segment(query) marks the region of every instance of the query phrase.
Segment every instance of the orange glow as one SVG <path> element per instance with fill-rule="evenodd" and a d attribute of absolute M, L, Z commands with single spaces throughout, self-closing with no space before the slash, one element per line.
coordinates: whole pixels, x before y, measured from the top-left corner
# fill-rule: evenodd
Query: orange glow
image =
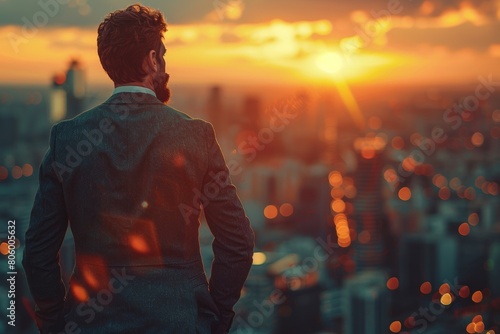
<path fill-rule="evenodd" d="M 397 277 L 391 277 L 387 282 L 387 288 L 391 290 L 395 290 L 398 289 L 399 285 L 399 281 Z"/>
<path fill-rule="evenodd" d="M 340 213 L 334 216 L 334 222 L 336 229 L 338 240 L 338 245 L 341 247 L 345 247 L 343 248 L 350 246 L 351 242 L 351 232 L 348 225 L 348 221 L 346 215 L 342 213 Z"/>
<path fill-rule="evenodd" d="M 434 185 L 440 188 L 447 186 L 447 178 L 440 174 L 436 174 L 433 178 L 432 181 Z"/>
<path fill-rule="evenodd" d="M 484 137 L 482 133 L 478 132 L 477 132 L 473 134 L 471 138 L 471 141 L 474 146 L 479 147 L 483 145 L 484 141 Z"/>
<path fill-rule="evenodd" d="M 473 324 L 474 323 L 482 322 L 483 320 L 483 319 L 482 315 L 476 315 L 472 320 Z"/>
<path fill-rule="evenodd" d="M 483 322 L 481 321 L 475 324 L 475 332 L 478 333 L 482 333 L 484 331 L 485 327 Z"/>
<path fill-rule="evenodd" d="M 337 52 L 327 52 L 317 56 L 316 63 L 319 68 L 325 72 L 330 74 L 334 74 L 340 71 L 344 67 L 345 63 L 344 57 Z"/>
<path fill-rule="evenodd" d="M 459 189 L 462 184 L 459 178 L 455 177 L 450 180 L 450 188 L 456 191 Z"/>
<path fill-rule="evenodd" d="M 356 197 L 357 192 L 356 188 L 353 185 L 349 185 L 345 187 L 344 191 L 347 198 L 352 199 L 355 197 Z"/>
<path fill-rule="evenodd" d="M 393 138 L 391 142 L 393 148 L 396 149 L 400 150 L 404 148 L 405 144 L 403 137 L 397 136 Z"/>
<path fill-rule="evenodd" d="M 481 303 L 483 299 L 483 295 L 481 291 L 477 291 L 473 293 L 472 297 L 472 301 L 476 303 Z"/>
<path fill-rule="evenodd" d="M 282 216 L 287 217 L 291 216 L 293 214 L 294 210 L 292 204 L 288 203 L 285 203 L 281 205 L 279 211 Z"/>
<path fill-rule="evenodd" d="M 473 323 L 469 323 L 466 328 L 467 333 L 474 334 L 472 333 L 476 333 L 475 330 L 475 324 Z"/>
<path fill-rule="evenodd" d="M 347 83 L 345 80 L 340 79 L 335 81 L 335 85 L 340 96 L 344 104 L 351 115 L 352 118 L 360 129 L 364 128 L 365 122 L 364 116 L 361 111 L 357 101 Z"/>
<path fill-rule="evenodd" d="M 411 190 L 407 187 L 403 187 L 399 190 L 398 195 L 401 201 L 406 201 L 410 200 L 412 193 L 411 195 Z"/>
<path fill-rule="evenodd" d="M 340 172 L 336 171 L 332 171 L 329 175 L 329 182 L 332 187 L 339 187 L 342 185 L 343 179 L 343 178 Z"/>
<path fill-rule="evenodd" d="M 6 255 L 10 253 L 9 252 L 8 243 L 4 242 L 3 241 L 0 245 L 0 252 L 2 255 Z"/>
<path fill-rule="evenodd" d="M 186 160 L 183 154 L 179 153 L 175 155 L 174 158 L 173 162 L 175 167 L 182 168 L 185 164 L 185 160 Z"/>
<path fill-rule="evenodd" d="M 379 130 L 382 126 L 382 120 L 379 118 L 381 117 L 373 116 L 368 119 L 368 125 L 370 129 L 375 130 Z"/>
<path fill-rule="evenodd" d="M 278 210 L 276 206 L 273 205 L 269 205 L 265 207 L 264 212 L 264 216 L 268 219 L 272 219 L 276 218 L 278 214 Z"/>
<path fill-rule="evenodd" d="M 469 200 L 474 200 L 476 196 L 475 189 L 471 187 L 469 187 L 465 190 L 464 194 L 465 198 Z"/>
<path fill-rule="evenodd" d="M 253 265 L 261 265 L 265 263 L 267 259 L 267 257 L 265 253 L 261 252 L 255 252 L 253 255 Z"/>
<path fill-rule="evenodd" d="M 498 195 L 498 184 L 496 182 L 492 182 L 488 184 L 487 190 L 490 195 L 494 196 Z"/>
<path fill-rule="evenodd" d="M 402 165 L 403 169 L 409 172 L 413 172 L 418 164 L 412 157 L 408 157 L 403 160 Z"/>
<path fill-rule="evenodd" d="M 347 216 L 345 214 L 341 213 L 335 215 L 334 220 L 335 225 L 347 223 Z"/>
<path fill-rule="evenodd" d="M 340 213 L 345 211 L 346 206 L 344 201 L 340 199 L 336 199 L 332 201 L 331 206 L 332 210 L 337 213 Z"/>
<path fill-rule="evenodd" d="M 393 183 L 397 182 L 398 175 L 397 174 L 395 170 L 391 168 L 389 168 L 385 170 L 384 174 L 384 178 L 387 182 L 392 184 Z"/>
<path fill-rule="evenodd" d="M 421 293 L 426 295 L 431 293 L 432 291 L 432 286 L 430 282 L 423 282 L 420 287 L 420 291 Z"/>
<path fill-rule="evenodd" d="M 444 187 L 440 189 L 438 195 L 441 200 L 448 200 L 450 198 L 451 194 L 450 188 Z"/>
<path fill-rule="evenodd" d="M 351 241 L 349 240 L 343 241 L 339 240 L 338 243 L 339 246 L 343 248 L 346 248 L 350 246 L 351 245 Z"/>
<path fill-rule="evenodd" d="M 459 226 L 458 230 L 459 234 L 463 236 L 467 236 L 470 232 L 470 228 L 468 224 L 469 223 L 463 223 Z"/>
<path fill-rule="evenodd" d="M 472 226 L 477 226 L 479 222 L 479 218 L 477 213 L 473 213 L 469 215 L 468 220 L 469 224 Z"/>
<path fill-rule="evenodd" d="M 32 175 L 33 173 L 33 167 L 29 164 L 24 164 L 22 169 L 23 171 L 23 175 L 26 177 L 28 177 Z"/>
<path fill-rule="evenodd" d="M 89 267 L 84 267 L 83 273 L 83 277 L 88 284 L 93 288 L 96 289 L 98 286 L 99 288 L 99 282 L 97 278 L 96 278 L 94 274 Z"/>
<path fill-rule="evenodd" d="M 485 178 L 482 176 L 480 176 L 476 178 L 475 182 L 475 186 L 479 188 L 481 188 L 482 184 L 485 182 Z"/>
<path fill-rule="evenodd" d="M 419 11 L 424 15 L 428 15 L 432 13 L 434 11 L 435 7 L 434 3 L 429 0 L 425 0 L 421 5 Z"/>
<path fill-rule="evenodd" d="M 18 179 L 22 177 L 23 173 L 22 168 L 18 166 L 14 166 L 11 171 L 12 176 L 14 179 Z"/>
<path fill-rule="evenodd" d="M 446 293 L 441 297 L 440 301 L 442 305 L 447 306 L 451 304 L 453 300 L 453 299 L 450 293 Z"/>
<path fill-rule="evenodd" d="M 151 250 L 150 249 L 148 245 L 142 236 L 138 235 L 130 235 L 129 237 L 129 241 L 130 245 L 136 252 L 141 253 L 147 253 Z"/>
<path fill-rule="evenodd" d="M 500 109 L 495 110 L 492 114 L 492 120 L 495 122 L 500 122 Z"/>
<path fill-rule="evenodd" d="M 363 158 L 368 160 L 374 158 L 376 154 L 376 152 L 373 148 L 367 147 L 363 147 L 361 151 L 361 155 Z"/>
<path fill-rule="evenodd" d="M 468 286 L 462 286 L 464 287 L 460 288 L 459 292 L 459 296 L 462 298 L 467 298 L 470 294 L 470 290 Z"/>
<path fill-rule="evenodd" d="M 88 286 L 89 286 L 94 290 L 98 290 L 103 288 L 107 288 L 106 285 L 109 281 L 109 274 L 108 267 L 105 262 L 101 257 L 97 256 L 79 255 L 76 260 L 76 262 L 78 267 L 77 271 L 82 273 L 82 276 Z"/>
<path fill-rule="evenodd" d="M 78 300 L 81 302 L 86 302 L 89 298 L 87 291 L 81 286 L 78 284 L 74 283 L 73 282 L 71 286 L 73 294 L 77 300 Z"/>
<path fill-rule="evenodd" d="M 470 325 L 469 323 L 465 329 L 468 332 L 466 333 L 472 334 L 476 332 L 476 325 L 472 323 L 470 323 Z"/>
<path fill-rule="evenodd" d="M 344 197 L 344 189 L 342 188 L 333 188 L 331 191 L 331 197 L 335 199 L 340 199 Z"/>
<path fill-rule="evenodd" d="M 442 295 L 443 295 L 450 292 L 450 288 L 449 284 L 445 283 L 441 285 L 439 289 L 439 293 Z"/>
<path fill-rule="evenodd" d="M 390 324 L 390 328 L 391 332 L 395 333 L 399 333 L 401 331 L 402 327 L 401 322 L 399 321 L 395 321 Z"/>

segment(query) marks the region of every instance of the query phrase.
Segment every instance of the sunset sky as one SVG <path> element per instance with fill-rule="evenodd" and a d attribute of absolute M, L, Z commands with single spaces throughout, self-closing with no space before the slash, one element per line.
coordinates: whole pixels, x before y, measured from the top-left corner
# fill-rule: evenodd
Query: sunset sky
<path fill-rule="evenodd" d="M 342 80 L 352 83 L 368 84 L 379 83 L 457 84 L 475 82 L 478 76 L 492 74 L 500 79 L 500 0 L 451 1 L 435 0 L 342 1 L 324 0 L 185 0 L 181 1 L 143 1 L 142 3 L 160 9 L 166 16 L 169 26 L 166 34 L 167 56 L 167 69 L 175 83 L 190 84 L 212 83 L 250 85 L 266 83 L 271 84 L 324 84 Z M 0 84 L 48 84 L 54 74 L 65 70 L 68 62 L 73 57 L 78 57 L 84 64 L 90 84 L 112 84 L 100 66 L 96 50 L 97 25 L 108 12 L 129 5 L 129 1 L 45 0 L 38 1 L 0 0 Z"/>

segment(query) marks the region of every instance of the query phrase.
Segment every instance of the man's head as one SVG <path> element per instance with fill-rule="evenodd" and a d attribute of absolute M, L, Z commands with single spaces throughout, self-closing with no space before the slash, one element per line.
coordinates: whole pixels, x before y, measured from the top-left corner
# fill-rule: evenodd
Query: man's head
<path fill-rule="evenodd" d="M 97 39 L 98 53 L 102 66 L 116 86 L 136 84 L 141 84 L 154 90 L 159 100 L 163 102 L 168 102 L 171 93 L 167 86 L 169 75 L 165 72 L 166 68 L 164 57 L 166 51 L 163 41 L 163 35 L 167 30 L 167 24 L 161 12 L 139 4 L 135 4 L 123 10 L 116 11 L 107 15 L 104 20 L 99 26 Z"/>

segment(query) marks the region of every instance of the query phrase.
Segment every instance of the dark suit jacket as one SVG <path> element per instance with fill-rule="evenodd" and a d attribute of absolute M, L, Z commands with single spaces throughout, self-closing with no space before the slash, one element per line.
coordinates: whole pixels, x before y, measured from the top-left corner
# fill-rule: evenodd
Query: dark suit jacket
<path fill-rule="evenodd" d="M 70 120 L 60 122 L 52 127 L 49 148 L 40 167 L 39 184 L 27 232 L 23 263 L 32 295 L 35 301 L 38 326 L 42 332 L 93 333 L 217 333 L 229 330 L 234 316 L 233 307 L 237 300 L 252 263 L 254 235 L 231 179 L 211 124 L 191 117 L 163 104 L 152 95 L 143 93 L 117 93 L 102 104 Z M 61 279 L 58 253 L 69 222 L 74 237 L 76 264 L 67 295 Z M 200 254 L 198 233 L 201 208 L 215 238 L 213 243 L 214 259 L 209 283 L 206 278 Z"/>

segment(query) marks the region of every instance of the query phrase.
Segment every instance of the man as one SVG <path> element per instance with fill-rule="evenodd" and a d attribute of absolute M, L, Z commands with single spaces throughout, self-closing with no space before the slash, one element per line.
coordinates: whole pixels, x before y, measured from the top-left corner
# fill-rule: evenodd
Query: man
<path fill-rule="evenodd" d="M 27 232 L 23 263 L 31 292 L 36 304 L 35 315 L 41 333 L 225 333 L 229 331 L 234 315 L 233 309 L 252 263 L 254 235 L 231 180 L 212 126 L 205 121 L 194 119 L 166 105 L 170 95 L 164 57 L 166 50 L 162 40 L 167 25 L 161 12 L 136 4 L 109 14 L 99 26 L 97 42 L 101 64 L 115 84 L 114 93 L 106 102 L 73 118 L 53 126 L 50 137 L 50 146 L 40 166 L 40 182 Z M 69 222 L 74 236 L 76 263 L 67 294 L 61 279 L 58 253 Z M 198 232 L 201 206 L 214 237 L 213 248 L 214 253 L 210 281 L 206 279 L 199 249 Z"/>

